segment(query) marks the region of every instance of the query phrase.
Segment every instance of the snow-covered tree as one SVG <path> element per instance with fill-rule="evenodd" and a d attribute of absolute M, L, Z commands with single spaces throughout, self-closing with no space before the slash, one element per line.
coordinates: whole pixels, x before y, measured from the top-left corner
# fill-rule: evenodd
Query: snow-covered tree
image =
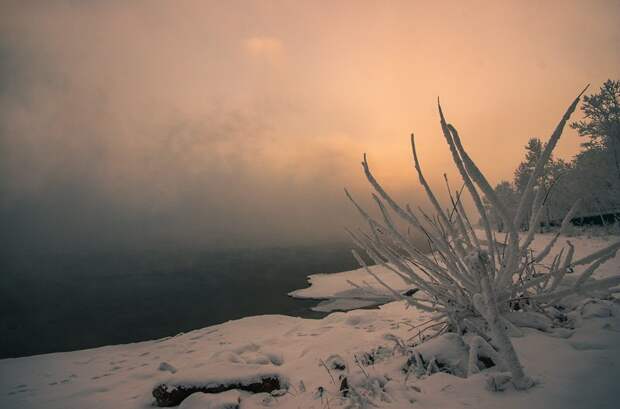
<path fill-rule="evenodd" d="M 566 194 L 570 194 L 574 198 L 582 198 L 583 202 L 581 214 L 586 215 L 594 215 L 620 211 L 620 178 L 616 177 L 616 171 L 615 160 L 606 147 L 602 146 L 591 146 L 577 155 L 574 160 L 567 180 L 560 183 L 560 191 Z"/>
<path fill-rule="evenodd" d="M 528 182 L 537 162 L 541 156 L 544 148 L 543 144 L 539 138 L 530 138 L 525 148 L 525 158 L 518 166 L 514 174 L 514 183 L 516 190 L 519 194 L 522 194 L 527 186 Z M 544 165 L 547 171 L 549 165 L 548 163 Z M 543 176 L 549 174 L 546 171 Z M 542 183 L 547 182 L 543 180 Z"/>
<path fill-rule="evenodd" d="M 595 94 L 585 96 L 581 110 L 584 116 L 583 120 L 571 123 L 571 127 L 577 130 L 578 134 L 588 140 L 582 144 L 585 150 L 576 156 L 573 165 L 576 171 L 572 173 L 579 188 L 575 194 L 585 198 L 585 213 L 589 215 L 608 212 L 617 212 L 620 208 L 620 81 L 607 80 Z"/>
<path fill-rule="evenodd" d="M 571 123 L 571 127 L 577 130 L 580 136 L 589 138 L 589 140 L 583 144 L 586 148 L 605 148 L 613 158 L 614 164 L 617 172 L 616 175 L 620 178 L 620 80 L 616 81 L 609 79 L 600 88 L 599 93 L 591 95 L 586 95 L 581 109 L 584 115 L 585 119 Z"/>
<path fill-rule="evenodd" d="M 507 181 L 502 181 L 497 184 L 494 190 L 499 200 L 503 203 L 507 210 L 511 215 L 514 219 L 514 208 L 509 205 L 518 202 L 518 194 L 511 183 Z M 502 219 L 493 206 L 486 200 L 484 200 L 485 206 L 493 228 L 500 232 L 505 232 L 505 227 Z"/>
<path fill-rule="evenodd" d="M 575 201 L 581 199 L 581 205 L 577 216 L 593 216 L 620 212 L 620 103 L 617 99 L 620 95 L 620 81 L 607 80 L 596 94 L 584 96 L 584 103 L 581 109 L 584 115 L 584 120 L 573 122 L 570 126 L 578 131 L 578 135 L 589 139 L 581 145 L 585 149 L 568 162 L 550 157 L 545 165 L 538 184 L 544 191 L 545 208 L 540 230 L 545 226 L 556 227 L 559 222 L 568 212 Z M 525 146 L 525 154 L 515 171 L 512 185 L 515 194 L 520 197 L 526 187 L 537 162 L 546 146 L 539 138 L 531 138 Z M 495 187 L 497 196 L 506 203 L 506 197 L 510 195 L 509 186 L 504 181 Z M 489 208 L 491 223 L 502 232 L 503 226 L 499 217 Z M 527 230 L 530 217 L 528 213 L 519 229 Z"/>
<path fill-rule="evenodd" d="M 556 194 L 557 190 L 551 191 L 559 180 L 566 172 L 569 168 L 567 163 L 560 159 L 555 159 L 552 154 L 545 164 L 537 183 L 540 188 L 544 190 L 546 205 L 545 210 L 544 221 L 547 226 L 551 225 L 554 220 L 561 220 L 571 206 L 573 201 L 565 203 L 561 194 Z M 530 177 L 535 169 L 536 164 L 541 157 L 545 148 L 545 144 L 538 138 L 531 138 L 525 147 L 525 158 L 518 166 L 514 173 L 514 184 L 516 193 L 518 196 L 522 195 L 526 188 Z M 526 224 L 530 218 L 526 217 L 523 225 L 518 227 L 526 230 L 530 227 Z"/>
<path fill-rule="evenodd" d="M 364 269 L 396 299 L 405 300 L 414 307 L 434 313 L 434 319 L 444 324 L 442 331 L 451 331 L 461 335 L 466 334 L 471 355 L 482 348 L 495 351 L 502 367 L 510 371 L 513 385 L 520 390 L 530 387 L 532 382 L 523 369 L 509 336 L 517 326 L 528 321 L 542 319 L 541 311 L 551 308 L 556 301 L 568 295 L 596 290 L 607 290 L 620 285 L 620 276 L 595 281 L 591 276 L 601 264 L 613 257 L 620 247 L 620 241 L 579 260 L 573 260 L 574 249 L 570 244 L 553 258 L 545 272 L 535 268 L 549 253 L 568 224 L 578 205 L 574 204 L 563 220 L 561 228 L 545 248 L 535 253 L 531 246 L 544 213 L 545 187 L 541 185 L 547 164 L 567 122 L 580 101 L 581 93 L 569 107 L 535 161 L 518 203 L 513 203 L 514 213 L 500 199 L 484 175 L 467 152 L 455 127 L 447 122 L 439 105 L 440 125 L 455 165 L 482 221 L 482 231 L 475 231 L 460 198 L 451 197 L 451 206 L 446 211 L 427 182 L 416 151 L 415 138 L 411 136 L 414 165 L 421 183 L 436 214 L 434 218 L 422 211 L 415 212 L 409 205 L 400 206 L 373 176 L 365 154 L 362 164 L 363 170 L 374 191 L 373 196 L 382 218 L 374 218 L 347 193 L 350 199 L 369 225 L 370 231 L 350 232 L 353 239 L 372 261 L 391 271 L 419 290 L 406 295 L 394 290 L 370 269 L 366 260 L 354 249 L 353 254 Z M 418 248 L 411 236 L 403 231 L 394 219 L 394 214 L 410 228 L 427 237 L 431 246 L 431 253 Z M 489 219 L 489 207 L 501 218 L 506 230 L 505 240 L 498 241 Z M 579 265 L 587 266 L 573 281 L 563 280 Z M 518 228 L 529 213 L 529 228 L 525 234 L 519 235 Z M 477 372 L 476 359 L 470 359 L 469 373 Z"/>

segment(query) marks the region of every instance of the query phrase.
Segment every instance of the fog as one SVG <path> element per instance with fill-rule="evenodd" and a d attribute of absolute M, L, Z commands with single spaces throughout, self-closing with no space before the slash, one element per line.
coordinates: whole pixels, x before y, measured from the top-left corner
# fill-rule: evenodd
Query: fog
<path fill-rule="evenodd" d="M 398 198 L 425 206 L 410 163 L 408 133 L 417 132 L 422 163 L 432 183 L 439 186 L 444 171 L 457 183 L 439 127 L 435 104 L 438 94 L 472 155 L 494 182 L 510 177 L 529 136 L 547 137 L 569 102 L 586 83 L 620 77 L 620 5 L 616 2 L 493 2 L 388 2 L 318 2 L 98 1 L 4 1 L 0 21 L 0 233 L 3 249 L 69 250 L 170 245 L 204 247 L 266 246 L 346 240 L 342 228 L 360 223 L 341 190 L 348 185 L 357 197 L 369 196 L 358 161 L 366 151 L 378 176 Z M 569 131 L 558 149 L 560 157 L 574 155 L 581 141 Z"/>

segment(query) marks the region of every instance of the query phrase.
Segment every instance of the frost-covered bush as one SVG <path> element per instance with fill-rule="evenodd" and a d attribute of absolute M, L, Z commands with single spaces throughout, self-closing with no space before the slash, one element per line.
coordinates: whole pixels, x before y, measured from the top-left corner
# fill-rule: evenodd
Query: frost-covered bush
<path fill-rule="evenodd" d="M 614 256 L 620 246 L 619 242 L 574 261 L 574 248 L 570 243 L 556 255 L 545 272 L 536 266 L 549 255 L 559 236 L 565 230 L 579 204 L 575 203 L 564 219 L 560 230 L 540 252 L 535 253 L 531 248 L 544 208 L 543 191 L 537 184 L 569 118 L 579 102 L 581 93 L 569 107 L 552 134 L 534 168 L 519 202 L 510 212 L 496 194 L 484 175 L 465 150 L 456 128 L 447 122 L 439 104 L 440 125 L 456 166 L 482 223 L 482 233 L 477 234 L 464 208 L 461 194 L 449 192 L 451 203 L 447 210 L 442 206 L 424 177 L 416 150 L 415 139 L 411 136 L 414 164 L 420 181 L 436 214 L 433 218 L 422 211 L 414 212 L 409 205 L 403 207 L 390 196 L 373 176 L 365 154 L 362 164 L 366 177 L 376 192 L 372 195 L 381 214 L 381 219 L 374 219 L 346 192 L 352 202 L 369 224 L 370 232 L 350 232 L 355 242 L 373 261 L 400 276 L 404 281 L 420 290 L 410 295 L 401 294 L 388 285 L 369 268 L 363 258 L 354 250 L 353 254 L 364 269 L 397 299 L 404 299 L 412 306 L 433 313 L 440 333 L 453 332 L 464 336 L 470 350 L 468 367 L 463 370 L 468 374 L 477 372 L 478 355 L 494 356 L 512 376 L 512 382 L 517 389 L 525 389 L 532 385 L 531 379 L 526 376 L 509 337 L 519 334 L 518 326 L 540 326 L 546 317 L 545 312 L 559 300 L 573 294 L 597 290 L 607 291 L 620 284 L 620 277 L 596 280 L 591 276 L 599 266 Z M 431 248 L 430 253 L 417 247 L 409 234 L 405 234 L 393 218 L 394 214 L 410 228 L 427 237 Z M 501 219 L 506 235 L 499 241 L 489 222 L 488 205 Z M 529 214 L 529 230 L 520 236 L 517 229 Z M 566 280 L 579 265 L 587 266 L 577 277 Z"/>

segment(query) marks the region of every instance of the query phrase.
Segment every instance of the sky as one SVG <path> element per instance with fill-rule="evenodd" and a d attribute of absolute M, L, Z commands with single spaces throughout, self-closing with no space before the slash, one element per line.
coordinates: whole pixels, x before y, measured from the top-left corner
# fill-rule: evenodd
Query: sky
<path fill-rule="evenodd" d="M 422 166 L 431 184 L 441 190 L 444 171 L 455 186 L 460 184 L 439 127 L 436 100 L 439 96 L 449 121 L 458 128 L 466 148 L 492 183 L 511 178 L 529 137 L 547 138 L 573 97 L 589 82 L 595 91 L 607 78 L 620 79 L 620 1 L 337 1 L 10 1 L 2 1 L 0 20 L 0 236 L 3 248 L 61 251 L 168 245 L 208 247 L 267 246 L 346 240 L 344 228 L 361 222 L 342 192 L 346 185 L 361 202 L 370 204 L 368 187 L 359 164 L 365 151 L 376 175 L 396 198 L 415 206 L 428 207 L 411 164 L 409 133 L 415 132 Z M 581 139 L 567 129 L 555 155 L 568 159 L 578 151 Z"/>

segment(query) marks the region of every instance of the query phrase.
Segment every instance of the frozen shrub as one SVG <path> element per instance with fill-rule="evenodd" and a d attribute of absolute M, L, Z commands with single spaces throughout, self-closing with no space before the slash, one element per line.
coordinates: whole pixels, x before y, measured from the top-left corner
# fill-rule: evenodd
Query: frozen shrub
<path fill-rule="evenodd" d="M 573 294 L 594 291 L 607 291 L 620 284 L 620 276 L 597 280 L 591 276 L 600 265 L 612 258 L 620 247 L 620 241 L 580 259 L 574 260 L 574 248 L 570 243 L 555 256 L 546 271 L 537 271 L 535 266 L 548 256 L 558 238 L 566 229 L 579 203 L 575 203 L 564 219 L 559 231 L 540 252 L 534 252 L 531 246 L 545 206 L 543 191 L 537 184 L 568 120 L 579 102 L 581 93 L 572 103 L 556 127 L 534 167 L 515 211 L 509 211 L 499 199 L 484 175 L 466 151 L 455 127 L 447 122 L 440 106 L 438 105 L 441 128 L 455 164 L 482 223 L 482 234 L 477 234 L 464 208 L 461 192 L 454 194 L 449 190 L 451 202 L 447 211 L 439 202 L 424 176 L 416 150 L 415 137 L 411 136 L 414 165 L 420 181 L 436 214 L 433 218 L 422 211 L 414 212 L 409 205 L 402 207 L 388 194 L 373 175 L 365 155 L 362 164 L 365 175 L 375 191 L 372 195 L 381 215 L 380 219 L 373 218 L 346 192 L 348 197 L 368 223 L 370 231 L 350 232 L 354 241 L 372 261 L 397 274 L 408 284 L 421 290 L 410 295 L 402 294 L 389 286 L 368 268 L 365 260 L 354 249 L 353 254 L 364 269 L 396 299 L 405 300 L 414 307 L 433 313 L 437 331 L 474 335 L 467 338 L 471 353 L 467 373 L 477 373 L 478 356 L 495 357 L 511 375 L 511 382 L 518 390 L 532 386 L 532 380 L 526 376 L 509 337 L 520 334 L 519 326 L 549 327 L 549 322 L 540 317 L 539 312 L 552 307 L 559 300 Z M 408 234 L 403 233 L 394 219 L 394 214 L 411 229 L 427 237 L 432 250 L 429 254 L 418 248 Z M 489 221 L 489 208 L 500 218 L 506 232 L 504 240 L 498 241 Z M 521 226 L 526 215 L 530 218 L 528 231 L 519 236 L 517 226 Z M 587 266 L 577 277 L 573 268 L 580 265 Z M 577 278 L 565 280 L 571 274 Z"/>

